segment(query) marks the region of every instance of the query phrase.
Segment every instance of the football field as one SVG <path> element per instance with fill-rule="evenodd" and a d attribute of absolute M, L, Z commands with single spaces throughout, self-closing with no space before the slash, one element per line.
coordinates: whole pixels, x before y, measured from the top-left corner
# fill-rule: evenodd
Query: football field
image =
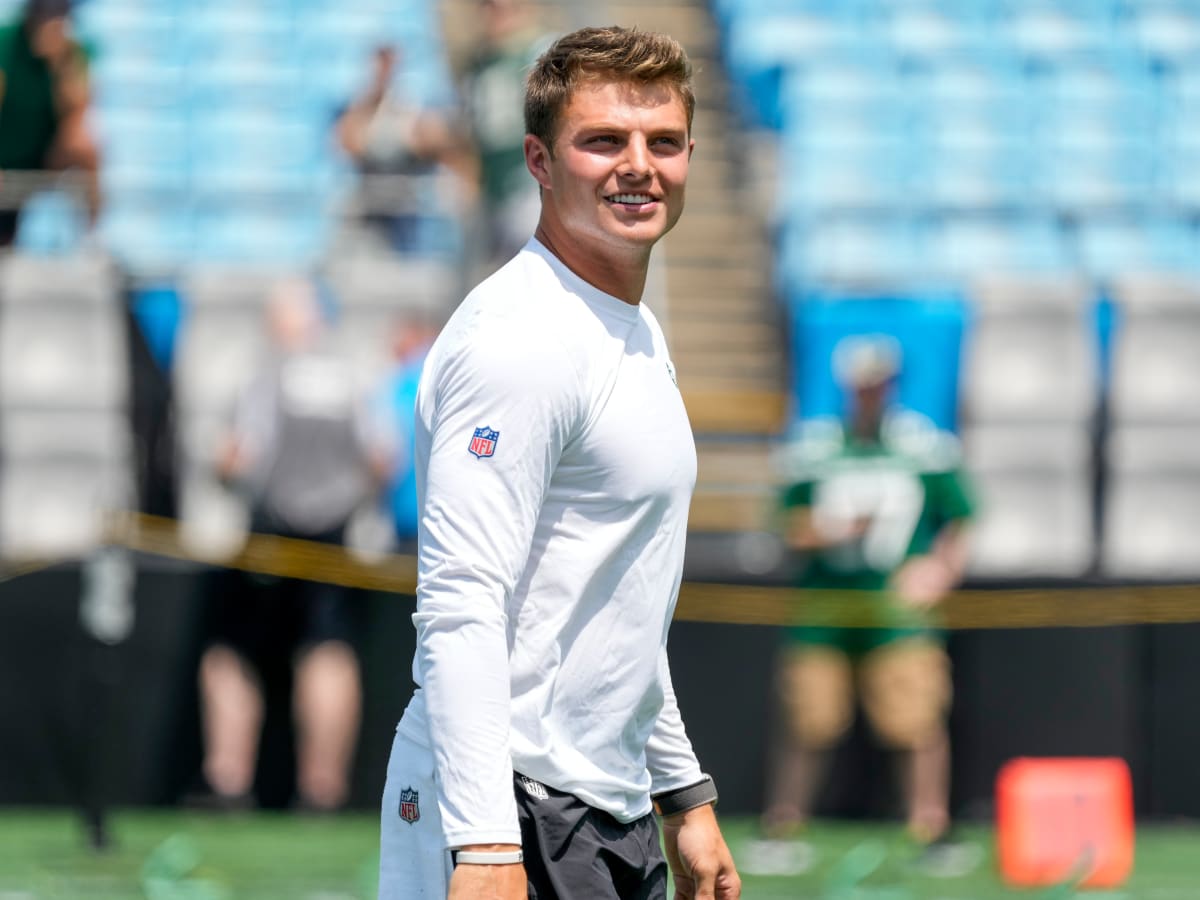
<path fill-rule="evenodd" d="M 253 813 L 226 815 L 148 811 L 119 811 L 111 818 L 112 849 L 98 854 L 85 848 L 77 821 L 61 811 L 0 810 L 0 900 L 45 900 L 62 898 L 166 900 L 356 900 L 375 897 L 377 823 L 373 816 L 356 814 L 322 817 Z M 929 877 L 913 869 L 910 851 L 894 825 L 851 822 L 818 822 L 808 837 L 815 851 L 814 867 L 803 875 L 746 876 L 743 896 L 749 900 L 988 900 L 1020 897 L 1050 900 L 1077 896 L 1099 900 L 1191 900 L 1200 896 L 1200 827 L 1148 826 L 1139 829 L 1135 875 L 1121 890 L 1077 892 L 1068 885 L 1030 891 L 1004 887 L 995 873 L 991 831 L 981 827 L 965 829 L 963 838 L 979 847 L 978 862 L 970 872 L 953 877 Z M 752 821 L 729 818 L 723 822 L 736 857 L 746 855 L 753 836 Z"/>

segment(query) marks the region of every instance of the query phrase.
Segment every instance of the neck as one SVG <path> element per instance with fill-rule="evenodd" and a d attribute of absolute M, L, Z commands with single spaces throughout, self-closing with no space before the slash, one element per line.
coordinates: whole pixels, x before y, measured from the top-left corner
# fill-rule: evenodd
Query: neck
<path fill-rule="evenodd" d="M 645 288 L 651 247 L 637 247 L 626 249 L 575 240 L 563 229 L 556 228 L 544 216 L 536 228 L 534 237 L 575 274 L 594 287 L 631 305 L 638 305 Z"/>

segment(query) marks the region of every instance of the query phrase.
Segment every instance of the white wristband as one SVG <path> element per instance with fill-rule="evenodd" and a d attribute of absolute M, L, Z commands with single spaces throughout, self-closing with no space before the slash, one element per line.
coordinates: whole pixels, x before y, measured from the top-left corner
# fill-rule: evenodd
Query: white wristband
<path fill-rule="evenodd" d="M 523 862 L 523 851 L 519 849 L 511 851 L 456 851 L 454 858 L 455 864 L 509 865 Z"/>

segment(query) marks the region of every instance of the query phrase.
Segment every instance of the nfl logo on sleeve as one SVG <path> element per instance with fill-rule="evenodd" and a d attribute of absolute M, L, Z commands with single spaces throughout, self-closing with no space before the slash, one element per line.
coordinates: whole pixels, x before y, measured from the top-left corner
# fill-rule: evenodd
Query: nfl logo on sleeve
<path fill-rule="evenodd" d="M 475 430 L 469 446 L 469 452 L 479 458 L 493 457 L 499 435 L 498 431 L 486 426 Z"/>
<path fill-rule="evenodd" d="M 419 802 L 419 792 L 410 787 L 401 790 L 400 806 L 399 810 L 400 818 L 411 825 L 420 819 Z"/>

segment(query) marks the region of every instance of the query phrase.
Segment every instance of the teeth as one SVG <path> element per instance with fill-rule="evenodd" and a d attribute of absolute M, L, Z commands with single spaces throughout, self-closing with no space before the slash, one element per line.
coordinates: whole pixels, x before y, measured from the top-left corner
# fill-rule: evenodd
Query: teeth
<path fill-rule="evenodd" d="M 616 194 L 611 198 L 613 202 L 625 204 L 642 204 L 651 202 L 652 198 L 648 195 L 634 194 Z"/>

